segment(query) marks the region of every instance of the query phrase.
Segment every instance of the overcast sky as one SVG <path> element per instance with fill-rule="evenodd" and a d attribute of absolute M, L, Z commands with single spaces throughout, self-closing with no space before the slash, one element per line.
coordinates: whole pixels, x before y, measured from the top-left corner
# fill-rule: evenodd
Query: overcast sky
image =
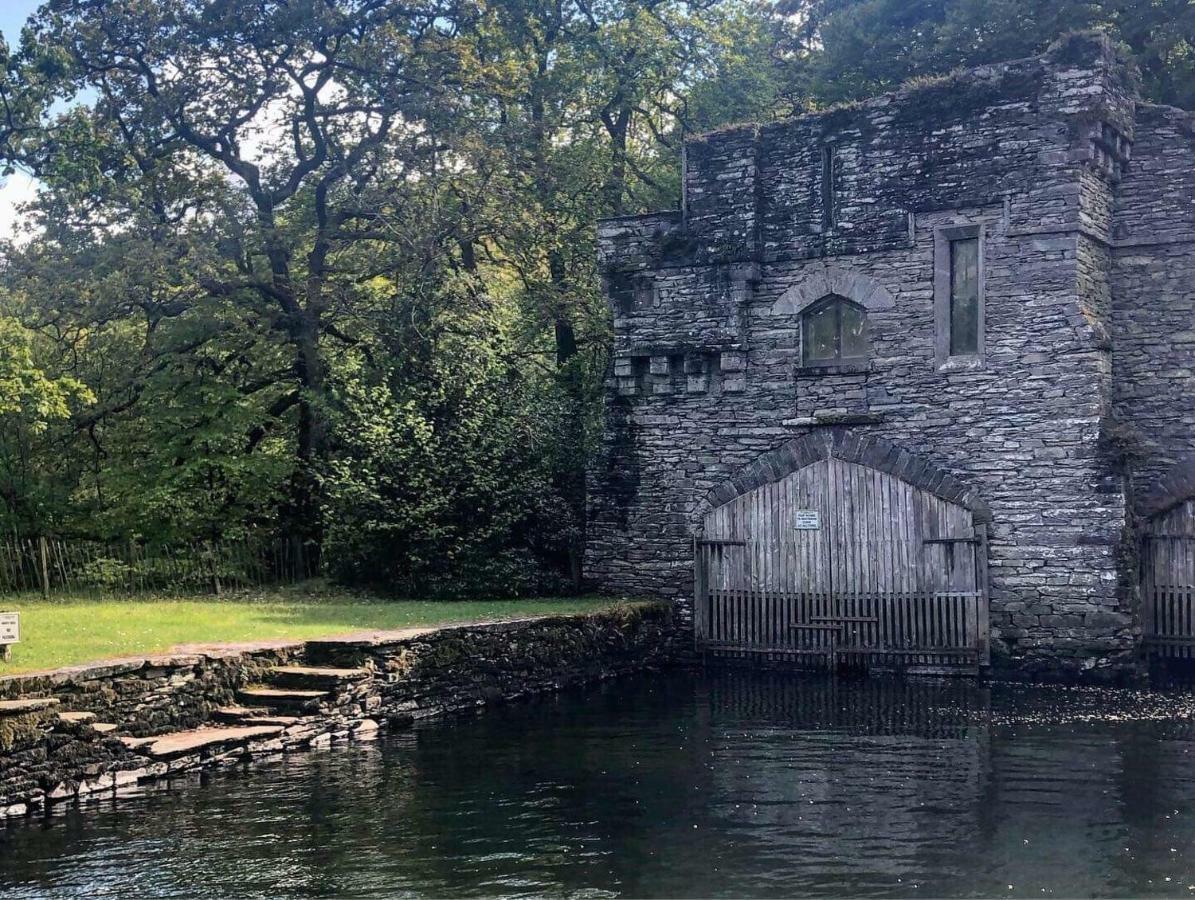
<path fill-rule="evenodd" d="M 28 178 L 20 173 L 6 178 L 0 188 L 0 237 L 6 237 L 12 233 L 16 215 L 14 207 L 19 203 L 32 197 L 34 193 L 34 186 Z M 40 0 L 0 0 L 0 31 L 10 46 L 18 42 L 21 27 L 25 20 L 39 5 Z"/>

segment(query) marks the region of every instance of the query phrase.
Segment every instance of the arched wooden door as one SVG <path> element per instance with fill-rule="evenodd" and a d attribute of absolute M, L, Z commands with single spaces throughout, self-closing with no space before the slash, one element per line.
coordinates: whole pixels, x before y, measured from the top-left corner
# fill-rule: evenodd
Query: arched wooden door
<path fill-rule="evenodd" d="M 1158 656 L 1188 659 L 1195 658 L 1195 499 L 1191 499 L 1149 519 L 1144 530 L 1141 561 L 1142 581 L 1142 613 L 1143 637 L 1149 651 Z"/>
<path fill-rule="evenodd" d="M 699 649 L 718 655 L 758 655 L 822 665 L 852 662 L 868 665 L 954 670 L 987 664 L 986 532 L 967 508 L 947 501 L 884 472 L 830 457 L 744 494 L 709 512 L 695 546 L 696 586 L 695 630 Z"/>

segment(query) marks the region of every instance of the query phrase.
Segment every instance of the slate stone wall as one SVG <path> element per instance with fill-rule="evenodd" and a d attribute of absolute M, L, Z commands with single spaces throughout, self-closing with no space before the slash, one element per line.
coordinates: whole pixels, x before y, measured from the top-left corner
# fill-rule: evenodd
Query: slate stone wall
<path fill-rule="evenodd" d="M 1132 430 L 1125 435 L 1136 458 L 1132 483 L 1139 513 L 1146 516 L 1195 494 L 1195 115 L 1169 107 L 1141 104 L 1137 110 L 1136 139 L 1131 163 L 1118 192 L 1115 222 L 1113 336 L 1117 416 Z"/>
<path fill-rule="evenodd" d="M 610 592 L 680 598 L 692 596 L 691 547 L 709 490 L 791 440 L 827 431 L 833 441 L 871 437 L 902 449 L 967 486 L 990 508 L 992 629 L 997 664 L 1023 672 L 1117 670 L 1133 666 L 1138 635 L 1135 580 L 1129 576 L 1129 492 L 1113 356 L 1132 346 L 1115 334 L 1129 296 L 1127 257 L 1114 245 L 1125 211 L 1120 191 L 1136 177 L 1161 190 L 1137 164 L 1134 131 L 1147 128 L 1156 143 L 1155 112 L 1136 113 L 1131 70 L 1103 37 L 1078 34 L 1041 57 L 980 68 L 831 112 L 706 135 L 687 145 L 685 193 L 681 212 L 603 222 L 598 250 L 616 331 L 603 452 L 593 471 L 586 571 Z M 935 321 L 935 274 L 941 291 L 944 233 L 973 225 L 983 239 L 986 347 L 981 363 L 943 358 Z M 802 369 L 799 342 L 800 304 L 830 291 L 866 305 L 872 350 L 868 365 L 828 371 Z M 1166 432 L 1175 446 L 1191 439 L 1192 400 L 1173 399 Z M 1173 323 L 1175 354 L 1163 377 L 1180 386 L 1190 326 Z M 1176 319 L 1193 295 L 1168 286 Z M 1144 355 L 1154 332 L 1143 320 L 1136 341 Z M 1176 216 L 1174 230 L 1190 239 L 1195 226 Z"/>
<path fill-rule="evenodd" d="M 488 703 L 599 681 L 641 670 L 666 667 L 682 656 L 689 646 L 676 628 L 671 608 L 663 604 L 625 608 L 589 616 L 548 617 L 515 623 L 437 629 L 399 642 L 315 642 L 308 645 L 308 658 L 319 665 L 370 666 L 379 673 L 380 713 L 389 720 L 420 718 L 481 707 Z"/>

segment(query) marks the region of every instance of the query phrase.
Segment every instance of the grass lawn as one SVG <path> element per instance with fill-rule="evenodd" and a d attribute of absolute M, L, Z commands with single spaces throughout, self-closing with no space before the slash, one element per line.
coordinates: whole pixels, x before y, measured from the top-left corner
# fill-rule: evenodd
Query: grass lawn
<path fill-rule="evenodd" d="M 164 652 L 181 644 L 312 638 L 366 630 L 388 630 L 420 626 L 487 621 L 545 614 L 564 614 L 597 610 L 612 605 L 610 598 L 577 598 L 448 602 L 388 600 L 336 590 L 318 584 L 240 594 L 220 599 L 210 597 L 56 598 L 46 600 L 38 596 L 0 597 L 0 611 L 20 611 L 22 642 L 13 646 L 11 662 L 0 662 L 0 675 L 122 657 Z"/>

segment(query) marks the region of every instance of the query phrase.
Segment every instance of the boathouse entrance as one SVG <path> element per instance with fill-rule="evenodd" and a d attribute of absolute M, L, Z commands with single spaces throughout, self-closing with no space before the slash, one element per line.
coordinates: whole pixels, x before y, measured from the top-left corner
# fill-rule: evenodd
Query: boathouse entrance
<path fill-rule="evenodd" d="M 1166 658 L 1195 659 L 1195 497 L 1151 517 L 1145 524 L 1141 553 L 1143 638 L 1148 652 L 1154 656 Z"/>
<path fill-rule="evenodd" d="M 879 668 L 967 674 L 988 663 L 987 531 L 970 509 L 876 468 L 830 456 L 760 485 L 708 510 L 695 545 L 695 632 L 698 649 L 712 657 L 765 660 L 801 666 Z"/>

